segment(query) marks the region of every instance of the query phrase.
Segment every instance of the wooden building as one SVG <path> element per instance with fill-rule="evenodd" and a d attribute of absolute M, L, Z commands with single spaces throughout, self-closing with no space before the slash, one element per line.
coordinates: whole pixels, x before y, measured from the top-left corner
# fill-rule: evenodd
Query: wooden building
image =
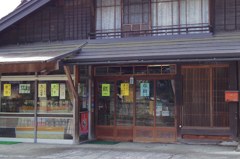
<path fill-rule="evenodd" d="M 0 87 L 0 138 L 8 140 L 38 142 L 71 142 L 78 143 L 82 136 L 88 134 L 89 140 L 93 138 L 107 140 L 147 142 L 174 142 L 185 139 L 237 140 L 239 135 L 239 106 L 238 97 L 240 73 L 240 23 L 239 10 L 240 0 L 40 0 L 30 0 L 17 7 L 13 12 L 0 20 Z"/>

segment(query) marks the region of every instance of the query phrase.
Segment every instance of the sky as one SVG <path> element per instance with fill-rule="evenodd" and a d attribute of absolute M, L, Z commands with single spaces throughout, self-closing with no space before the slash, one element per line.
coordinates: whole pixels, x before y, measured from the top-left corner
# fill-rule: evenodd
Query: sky
<path fill-rule="evenodd" d="M 12 11 L 20 4 L 21 0 L 1 0 L 0 11 L 0 18 L 4 17 L 6 15 Z"/>

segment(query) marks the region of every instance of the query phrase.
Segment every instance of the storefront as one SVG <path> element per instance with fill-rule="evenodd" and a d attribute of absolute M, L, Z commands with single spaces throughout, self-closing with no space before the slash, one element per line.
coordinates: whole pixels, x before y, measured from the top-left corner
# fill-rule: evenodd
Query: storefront
<path fill-rule="evenodd" d="M 95 67 L 95 92 L 96 124 L 96 139 L 102 139 L 128 141 L 167 142 L 171 142 L 176 141 L 176 116 L 175 93 L 175 85 L 176 65 L 164 64 L 159 65 L 133 65 L 123 66 Z"/>
<path fill-rule="evenodd" d="M 77 128 L 74 123 L 79 123 L 78 100 L 77 93 L 74 88 L 74 81 L 76 81 L 75 74 L 78 71 L 76 67 L 63 65 L 61 59 L 78 54 L 82 44 L 80 43 L 71 44 L 57 43 L 54 44 L 43 43 L 39 44 L 14 46 L 1 48 L 1 55 L 0 64 L 1 62 L 0 92 L 1 96 L 0 101 L 0 136 L 1 140 L 12 141 L 28 142 L 63 143 L 77 143 L 79 139 L 79 125 Z"/>

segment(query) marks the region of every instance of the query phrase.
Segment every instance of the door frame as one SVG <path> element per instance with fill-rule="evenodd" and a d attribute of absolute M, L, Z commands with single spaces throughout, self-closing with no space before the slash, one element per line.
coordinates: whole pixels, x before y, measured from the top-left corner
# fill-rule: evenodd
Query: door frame
<path fill-rule="evenodd" d="M 95 112 L 96 117 L 95 120 L 95 130 L 96 138 L 99 139 L 123 141 L 149 142 L 175 142 L 177 137 L 177 126 L 178 120 L 177 116 L 176 95 L 176 75 L 150 75 L 152 76 L 146 75 L 125 75 L 120 77 L 116 76 L 106 76 L 104 77 L 100 76 L 96 76 L 94 79 L 95 88 L 94 91 L 94 101 L 96 107 Z M 174 105 L 174 116 L 175 114 L 174 123 L 174 127 L 156 127 L 156 99 L 154 102 L 154 127 L 136 126 L 136 81 L 139 80 L 150 80 L 154 81 L 154 98 L 156 95 L 156 81 L 159 80 L 173 80 L 175 81 L 174 86 L 175 84 Z M 117 81 L 122 80 L 129 80 L 131 76 L 132 77 L 134 78 L 134 83 L 133 102 L 134 100 L 133 109 L 133 125 L 131 126 L 117 126 L 116 121 L 116 93 Z M 114 125 L 105 126 L 99 125 L 97 125 L 98 116 L 97 113 L 98 109 L 97 108 L 97 98 L 96 94 L 99 80 L 100 81 L 112 81 L 114 84 L 115 89 L 114 98 Z M 143 138 L 135 137 L 139 130 L 143 130 L 149 133 L 151 133 L 152 138 Z M 125 137 L 118 134 L 120 133 L 127 132 L 129 135 L 129 131 L 133 132 L 132 133 L 132 137 Z M 166 138 L 169 137 L 168 133 L 172 133 L 171 138 Z M 101 133 L 106 133 L 106 137 L 105 135 L 101 135 Z"/>

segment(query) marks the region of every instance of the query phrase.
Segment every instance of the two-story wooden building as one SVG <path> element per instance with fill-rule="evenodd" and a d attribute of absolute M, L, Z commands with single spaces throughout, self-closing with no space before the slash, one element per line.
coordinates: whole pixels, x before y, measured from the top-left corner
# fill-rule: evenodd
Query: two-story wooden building
<path fill-rule="evenodd" d="M 238 92 L 240 80 L 240 13 L 240 0 L 40 0 L 31 0 L 21 5 L 8 15 L 0 20 L 0 80 L 1 84 L 0 113 L 0 134 L 1 140 L 8 140 L 38 142 L 73 142 L 78 143 L 80 137 L 88 132 L 89 138 L 108 140 L 148 142 L 175 142 L 184 139 L 238 140 L 239 132 L 239 106 L 238 97 L 232 102 L 225 102 L 225 92 L 229 90 Z"/>

